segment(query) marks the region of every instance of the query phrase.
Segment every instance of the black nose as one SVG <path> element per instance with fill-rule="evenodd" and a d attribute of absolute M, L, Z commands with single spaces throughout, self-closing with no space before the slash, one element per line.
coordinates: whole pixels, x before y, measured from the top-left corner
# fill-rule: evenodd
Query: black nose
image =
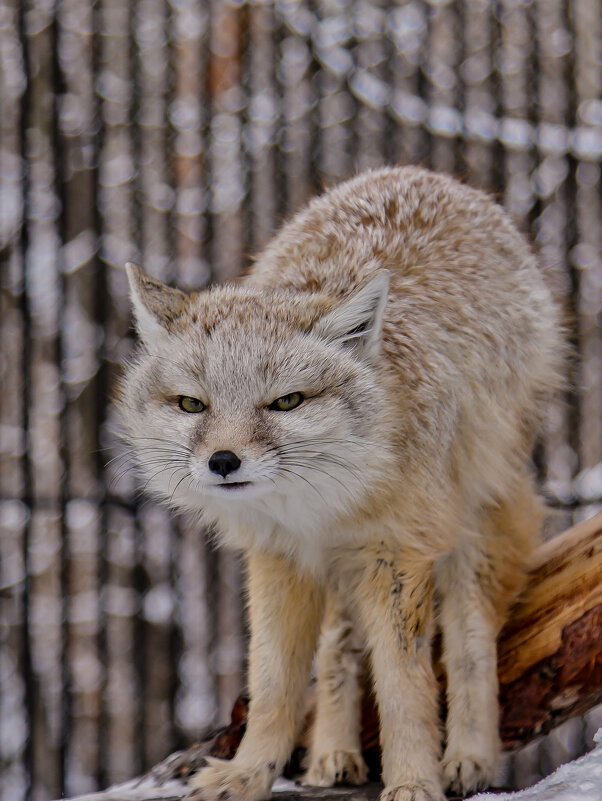
<path fill-rule="evenodd" d="M 224 478 L 231 472 L 237 470 L 241 463 L 240 459 L 231 451 L 222 450 L 213 453 L 208 462 L 209 469 L 213 472 L 219 474 Z"/>

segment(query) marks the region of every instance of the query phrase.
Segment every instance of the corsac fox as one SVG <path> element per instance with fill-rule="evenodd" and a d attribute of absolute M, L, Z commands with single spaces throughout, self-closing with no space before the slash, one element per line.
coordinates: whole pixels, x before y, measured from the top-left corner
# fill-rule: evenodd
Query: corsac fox
<path fill-rule="evenodd" d="M 127 266 L 141 346 L 124 375 L 119 400 L 126 438 L 151 492 L 176 509 L 191 511 L 218 528 L 222 544 L 242 551 L 246 559 L 251 637 L 249 664 L 250 709 L 246 733 L 233 761 L 212 760 L 196 775 L 193 799 L 243 801 L 264 799 L 292 751 L 312 664 L 317 650 L 317 708 L 305 780 L 318 786 L 366 779 L 360 744 L 358 663 L 367 655 L 380 716 L 384 787 L 382 801 L 442 801 L 446 786 L 463 793 L 488 784 L 495 776 L 499 754 L 496 639 L 510 603 L 522 586 L 542 515 L 528 464 L 548 396 L 562 383 L 564 345 L 560 313 L 529 246 L 500 207 L 481 192 L 420 168 L 386 168 L 361 174 L 316 198 L 281 229 L 241 281 L 188 295 Z M 437 685 L 431 662 L 431 644 L 436 625 L 442 629 L 448 712 L 444 738 L 439 729 Z"/>

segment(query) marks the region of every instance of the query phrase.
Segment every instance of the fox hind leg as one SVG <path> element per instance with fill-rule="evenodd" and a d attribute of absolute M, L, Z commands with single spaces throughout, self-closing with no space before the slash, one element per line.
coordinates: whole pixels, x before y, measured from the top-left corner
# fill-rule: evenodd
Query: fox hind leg
<path fill-rule="evenodd" d="M 510 499 L 485 511 L 479 522 L 479 536 L 472 539 L 470 547 L 452 555 L 438 574 L 438 589 L 440 597 L 440 622 L 443 634 L 443 660 L 447 674 L 447 741 L 443 761 L 443 772 L 446 785 L 454 791 L 464 793 L 490 785 L 496 775 L 500 752 L 496 640 L 511 601 L 515 598 L 524 583 L 526 570 L 539 530 L 541 518 L 540 505 L 526 476 Z"/>
<path fill-rule="evenodd" d="M 367 780 L 367 770 L 361 753 L 360 730 L 361 696 L 360 680 L 362 649 L 358 634 L 340 596 L 333 591 L 327 594 L 326 609 L 319 643 L 317 659 L 316 715 L 311 735 L 308 768 L 303 780 L 307 784 L 317 786 L 331 786 L 340 782 L 359 784 Z"/>
<path fill-rule="evenodd" d="M 457 568 L 452 579 L 447 581 L 440 609 L 440 619 L 444 641 L 443 659 L 447 674 L 447 695 L 448 705 L 446 750 L 443 759 L 443 772 L 446 785 L 453 790 L 463 793 L 488 785 L 494 779 L 501 747 L 498 732 L 497 674 L 496 641 L 497 629 L 494 617 L 472 571 Z"/>

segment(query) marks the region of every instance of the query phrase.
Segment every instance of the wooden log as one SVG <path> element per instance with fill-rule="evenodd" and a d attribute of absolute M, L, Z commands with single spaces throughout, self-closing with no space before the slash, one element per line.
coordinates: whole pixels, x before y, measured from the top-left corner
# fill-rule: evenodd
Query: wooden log
<path fill-rule="evenodd" d="M 538 549 L 528 585 L 500 636 L 498 651 L 498 668 L 502 714 L 501 727 L 503 741 L 508 747 L 524 743 L 536 736 L 549 730 L 567 718 L 591 708 L 602 700 L 602 512 L 593 518 L 570 529 L 544 544 Z"/>

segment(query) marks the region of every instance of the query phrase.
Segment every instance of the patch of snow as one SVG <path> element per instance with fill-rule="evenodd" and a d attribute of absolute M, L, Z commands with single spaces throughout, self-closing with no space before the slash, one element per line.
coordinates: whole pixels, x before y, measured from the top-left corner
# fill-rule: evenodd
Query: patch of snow
<path fill-rule="evenodd" d="M 471 801 L 602 801 L 602 727 L 594 737 L 596 745 L 593 751 L 578 759 L 561 766 L 553 773 L 532 787 L 516 792 L 500 794 L 483 793 L 472 797 Z"/>

